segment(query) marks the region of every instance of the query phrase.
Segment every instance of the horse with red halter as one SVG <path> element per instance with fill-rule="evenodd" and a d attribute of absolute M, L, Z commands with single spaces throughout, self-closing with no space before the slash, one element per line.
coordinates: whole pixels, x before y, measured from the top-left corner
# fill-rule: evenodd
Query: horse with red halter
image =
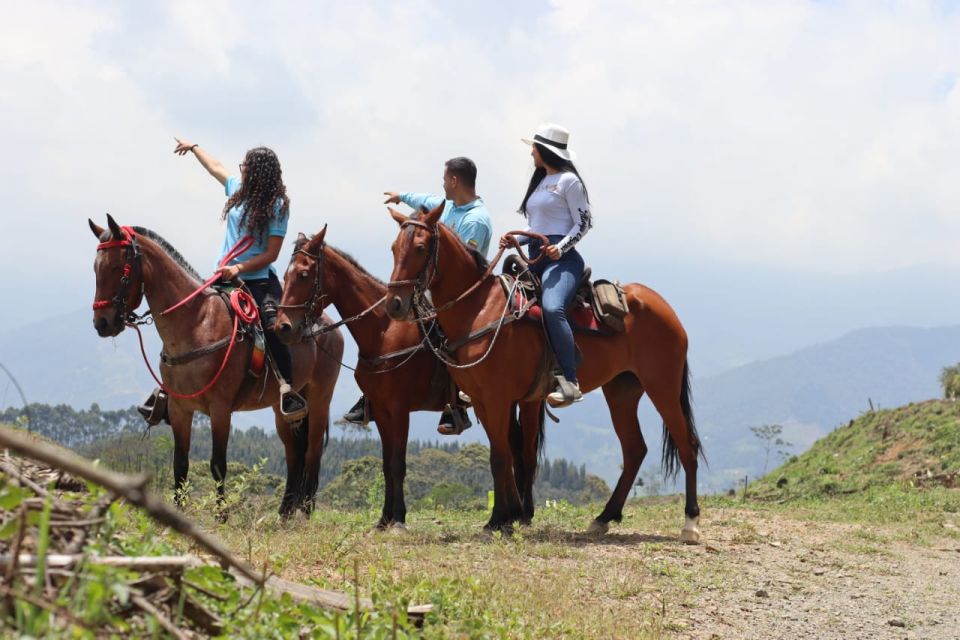
<path fill-rule="evenodd" d="M 416 319 L 419 298 L 428 290 L 454 360 L 451 372 L 458 386 L 469 395 L 491 442 L 491 466 L 495 481 L 495 500 L 490 527 L 507 528 L 521 516 L 521 504 L 513 474 L 513 453 L 510 445 L 509 422 L 511 404 L 534 396 L 542 400 L 551 387 L 537 384 L 547 344 L 542 327 L 530 322 L 508 322 L 508 297 L 486 262 L 438 222 L 442 208 L 408 217 L 390 208 L 390 214 L 401 227 L 392 247 L 394 266 L 385 310 L 393 319 Z M 629 313 L 624 319 L 625 331 L 608 335 L 576 333 L 576 342 L 584 357 L 576 373 L 584 392 L 601 387 L 623 452 L 623 471 L 610 499 L 589 528 L 590 533 L 606 533 L 610 521 L 621 521 L 623 506 L 647 450 L 636 413 L 641 396 L 646 392 L 664 421 L 663 465 L 667 473 L 676 472 L 679 463 L 684 468 L 686 484 L 685 523 L 680 535 L 684 542 L 698 542 L 697 459 L 701 452 L 691 409 L 686 333 L 673 310 L 656 292 L 637 283 L 624 286 Z"/>
<path fill-rule="evenodd" d="M 218 504 L 223 504 L 227 446 L 232 412 L 254 410 L 273 406 L 276 416 L 276 429 L 285 449 L 288 477 L 280 508 L 281 515 L 289 515 L 297 508 L 310 512 L 319 481 L 320 461 L 328 432 L 329 405 L 339 370 L 338 362 L 343 350 L 343 337 L 338 331 L 290 346 L 293 363 L 293 386 L 305 395 L 309 415 L 298 425 L 288 424 L 280 415 L 278 386 L 270 383 L 268 370 L 260 372 L 260 379 L 249 375 L 255 344 L 239 331 L 238 316 L 246 311 L 242 303 L 232 311 L 218 292 L 210 287 L 191 297 L 204 282 L 172 246 L 154 232 L 140 227 L 120 227 L 109 214 L 107 230 L 89 221 L 90 228 L 99 241 L 95 264 L 96 284 L 93 323 L 100 337 L 114 337 L 128 327 L 144 322 L 146 314 L 137 317 L 135 311 L 145 299 L 164 347 L 160 367 L 161 385 L 169 395 L 168 414 L 174 437 L 174 472 L 177 504 L 182 503 L 181 489 L 187 477 L 193 414 L 198 411 L 210 417 L 213 440 L 210 468 L 218 487 Z"/>
<path fill-rule="evenodd" d="M 404 527 L 406 511 L 403 486 L 406 469 L 406 449 L 409 431 L 409 414 L 413 411 L 441 411 L 454 394 L 446 367 L 434 357 L 427 347 L 428 338 L 416 324 L 394 321 L 388 316 L 382 304 L 388 295 L 386 285 L 363 269 L 354 259 L 325 242 L 326 226 L 310 240 L 301 233 L 284 279 L 284 287 L 276 329 L 281 340 L 292 345 L 319 320 L 324 308 L 333 303 L 344 320 L 320 329 L 326 331 L 342 325 L 347 327 L 358 345 L 359 355 L 354 377 L 370 404 L 381 439 L 385 486 L 383 511 L 376 528 Z M 529 521 L 534 513 L 532 490 L 537 459 L 543 443 L 541 403 L 521 404 L 520 420 L 532 432 L 529 451 L 520 447 L 521 427 L 512 408 L 509 419 L 515 448 L 516 476 L 521 479 L 522 519 Z"/>

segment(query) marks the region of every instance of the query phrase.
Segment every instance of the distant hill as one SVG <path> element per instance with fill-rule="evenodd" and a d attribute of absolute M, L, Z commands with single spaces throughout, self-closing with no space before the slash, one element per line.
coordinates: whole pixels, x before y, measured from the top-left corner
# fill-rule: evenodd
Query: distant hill
<path fill-rule="evenodd" d="M 815 497 L 858 492 L 897 481 L 905 481 L 920 485 L 960 486 L 960 403 L 944 400 L 931 400 L 894 409 L 870 412 L 838 428 L 814 444 L 807 452 L 789 461 L 769 475 L 755 489 L 758 493 L 780 497 Z"/>
<path fill-rule="evenodd" d="M 745 476 L 756 477 L 763 472 L 763 459 L 759 443 L 748 428 L 765 423 L 783 423 L 786 437 L 800 453 L 841 423 L 869 408 L 868 400 L 876 407 L 892 407 L 940 396 L 938 377 L 941 367 L 960 362 L 960 326 L 934 328 L 892 327 L 864 329 L 778 357 L 747 364 L 716 375 L 699 377 L 694 368 L 694 408 L 710 465 L 699 475 L 704 490 L 724 490 Z M 140 401 L 154 385 L 142 363 L 135 335 L 128 331 L 113 339 L 98 338 L 91 325 L 91 312 L 83 310 L 10 331 L 0 337 L 0 360 L 14 373 L 30 401 L 51 404 L 64 403 L 83 409 L 94 403 L 105 409 L 122 409 Z M 618 478 L 621 454 L 601 392 L 594 392 L 581 403 L 559 412 L 561 424 L 549 424 L 546 454 L 552 458 L 566 458 L 613 483 Z M 661 423 L 646 398 L 641 405 L 641 424 L 650 452 L 641 473 L 654 474 L 659 461 Z M 333 416 L 337 416 L 352 405 L 358 393 L 351 371 L 342 370 L 333 401 Z M 411 438 L 435 439 L 436 414 L 420 413 L 413 415 Z M 271 431 L 272 415 L 264 411 L 237 415 L 234 423 L 242 427 L 257 424 Z M 160 348 L 153 328 L 146 328 L 147 351 L 155 362 Z M 482 428 L 474 427 L 457 440 L 487 442 Z M 19 405 L 19 396 L 7 385 L 0 406 Z M 355 362 L 355 345 L 347 339 L 345 360 Z"/>
<path fill-rule="evenodd" d="M 708 490 L 723 490 L 746 477 L 755 478 L 762 474 L 764 459 L 759 441 L 749 427 L 777 423 L 784 425 L 784 438 L 795 445 L 792 450 L 799 454 L 838 425 L 867 410 L 871 401 L 876 408 L 897 406 L 941 396 L 938 377 L 942 367 L 960 362 L 960 326 L 927 329 L 907 327 L 872 328 L 855 331 L 834 340 L 802 349 L 790 354 L 738 367 L 718 375 L 693 379 L 694 411 L 710 465 L 701 471 L 701 485 Z M 599 471 L 608 482 L 615 481 L 621 459 L 620 448 L 612 429 L 602 394 L 595 393 L 561 413 L 562 423 L 550 429 L 547 442 L 549 455 L 563 455 Z M 641 424 L 650 452 L 643 468 L 649 470 L 659 463 L 661 422 L 646 398 L 641 405 Z"/>

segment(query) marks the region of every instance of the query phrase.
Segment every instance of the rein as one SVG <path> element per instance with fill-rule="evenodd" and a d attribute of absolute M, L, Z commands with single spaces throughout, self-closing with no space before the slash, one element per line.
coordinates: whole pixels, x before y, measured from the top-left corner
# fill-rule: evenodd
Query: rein
<path fill-rule="evenodd" d="M 413 285 L 418 296 L 430 287 L 438 270 L 439 248 L 439 240 L 436 225 L 429 225 L 421 221 L 408 219 L 401 223 L 400 227 L 413 226 L 425 229 L 431 234 L 433 249 L 429 260 L 415 279 L 392 281 L 387 284 L 389 289 Z M 478 280 L 455 298 L 434 309 L 431 314 L 418 319 L 426 321 L 436 319 L 438 314 L 450 308 L 473 293 L 493 272 L 506 249 L 504 246 L 498 252 Z M 504 234 L 511 236 L 525 236 L 539 240 L 543 249 L 549 244 L 549 240 L 546 236 L 534 232 L 513 230 Z M 529 266 L 540 262 L 546 255 L 542 253 L 532 260 L 525 255 L 519 245 L 516 245 L 518 254 L 525 264 Z M 425 284 L 420 284 L 425 278 L 427 271 L 432 266 L 433 268 Z"/>
<path fill-rule="evenodd" d="M 243 253 L 251 247 L 254 241 L 253 237 L 249 235 L 241 238 L 227 254 L 219 261 L 218 268 L 222 267 Z M 215 282 L 221 278 L 221 274 L 219 271 L 209 278 L 198 288 L 179 302 L 161 312 L 162 317 L 183 306 Z M 234 310 L 238 310 L 236 306 Z"/>
<path fill-rule="evenodd" d="M 516 315 L 507 313 L 519 282 L 517 278 L 507 294 L 504 307 L 497 321 L 455 342 L 455 350 L 476 339 L 493 332 L 490 344 L 484 354 L 472 363 L 460 364 L 451 360 L 441 349 L 451 350 L 452 345 L 448 342 L 439 348 L 427 339 L 427 345 L 437 358 L 447 366 L 454 369 L 466 369 L 479 365 L 491 354 L 502 327 L 519 318 L 529 307 L 525 305 Z M 415 279 L 388 282 L 388 288 L 394 288 L 413 285 L 415 298 L 423 298 L 424 291 L 428 290 L 438 272 L 439 248 L 439 235 L 436 224 L 430 225 L 418 220 L 406 219 L 400 227 L 412 226 L 422 228 L 430 233 L 433 246 L 429 260 Z M 423 324 L 428 321 L 437 321 L 438 314 L 450 308 L 473 293 L 492 273 L 507 247 L 502 247 L 479 279 L 455 298 L 434 309 L 426 316 L 417 315 L 416 319 L 423 331 Z M 514 236 L 525 236 L 539 240 L 544 248 L 549 245 L 549 239 L 544 235 L 527 231 L 509 231 L 505 235 Z M 530 260 L 517 243 L 516 247 L 521 260 L 529 266 L 538 263 L 546 254 L 542 252 L 538 257 Z M 413 303 L 414 312 L 418 314 L 418 304 Z M 429 278 L 425 277 L 430 269 Z"/>
<path fill-rule="evenodd" d="M 301 254 L 315 260 L 314 278 L 312 284 L 310 297 L 303 303 L 297 304 L 277 305 L 282 309 L 304 309 L 304 318 L 296 328 L 302 332 L 304 328 L 314 325 L 320 316 L 317 312 L 318 306 L 322 312 L 322 301 L 327 296 L 323 293 L 321 284 L 323 257 L 326 244 L 322 243 L 316 255 L 301 249 L 294 250 L 293 255 Z M 370 313 L 386 300 L 386 294 L 371 305 L 356 315 L 338 321 L 334 323 L 321 325 L 318 330 L 310 332 L 312 337 L 322 335 L 339 327 L 363 318 Z"/>
<path fill-rule="evenodd" d="M 121 227 L 124 238 L 100 243 L 96 249 L 125 248 L 127 260 L 124 265 L 119 290 L 112 299 L 94 301 L 93 306 L 94 310 L 115 306 L 127 325 L 137 332 L 143 358 L 149 372 L 159 386 L 171 396 L 182 399 L 192 399 L 204 394 L 216 384 L 224 371 L 237 340 L 241 321 L 251 325 L 259 320 L 259 313 L 254 299 L 248 291 L 237 289 L 230 293 L 230 307 L 233 311 L 233 327 L 228 343 L 223 340 L 214 343 L 217 349 L 211 349 L 211 345 L 177 356 L 174 360 L 187 358 L 196 352 L 212 352 L 226 346 L 227 350 L 218 370 L 209 382 L 198 391 L 188 394 L 175 392 L 163 383 L 152 368 L 146 353 L 142 334 L 138 325 L 146 323 L 143 319 L 147 314 L 139 316 L 134 312 L 143 300 L 144 286 L 142 274 L 142 254 L 133 229 L 129 227 Z M 126 310 L 126 298 L 131 276 L 135 270 L 140 276 L 140 290 L 136 303 L 130 311 Z M 253 243 L 253 236 L 244 236 L 218 264 L 222 266 L 247 250 Z M 200 287 L 178 303 L 159 314 L 163 316 L 183 306 L 221 277 L 219 271 Z"/>

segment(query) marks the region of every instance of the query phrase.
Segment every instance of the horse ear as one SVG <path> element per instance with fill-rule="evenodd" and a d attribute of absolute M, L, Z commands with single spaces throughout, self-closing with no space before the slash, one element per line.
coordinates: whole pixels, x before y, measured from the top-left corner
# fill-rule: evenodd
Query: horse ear
<path fill-rule="evenodd" d="M 298 235 L 295 244 L 298 245 L 305 243 L 308 239 L 308 237 L 303 233 L 298 231 Z"/>
<path fill-rule="evenodd" d="M 114 238 L 123 238 L 123 233 L 117 223 L 108 212 L 107 219 L 108 225 L 112 234 Z"/>
<path fill-rule="evenodd" d="M 444 210 L 445 202 L 441 202 L 437 207 L 422 216 L 420 219 L 425 223 L 432 226 L 437 223 Z"/>
<path fill-rule="evenodd" d="M 393 207 L 388 207 L 389 213 L 394 220 L 400 225 L 401 225 L 408 220 L 408 217 L 392 208 Z"/>
<path fill-rule="evenodd" d="M 317 249 L 323 244 L 327 228 L 326 223 L 320 232 L 319 232 L 311 238 L 307 246 L 308 252 L 313 253 Z"/>
<path fill-rule="evenodd" d="M 88 218 L 89 227 L 95 236 L 99 240 L 103 233 L 104 233 L 104 229 L 98 225 Z"/>

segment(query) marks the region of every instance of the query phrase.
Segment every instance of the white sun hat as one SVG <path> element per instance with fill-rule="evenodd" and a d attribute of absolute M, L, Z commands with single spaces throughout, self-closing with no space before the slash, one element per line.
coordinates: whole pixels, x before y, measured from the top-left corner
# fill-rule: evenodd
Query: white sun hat
<path fill-rule="evenodd" d="M 531 145 L 535 143 L 545 146 L 551 151 L 563 159 L 569 161 L 574 160 L 575 154 L 568 148 L 569 132 L 565 127 L 552 123 L 543 123 L 538 128 L 536 133 L 532 139 L 525 138 L 521 138 L 522 141 Z"/>

